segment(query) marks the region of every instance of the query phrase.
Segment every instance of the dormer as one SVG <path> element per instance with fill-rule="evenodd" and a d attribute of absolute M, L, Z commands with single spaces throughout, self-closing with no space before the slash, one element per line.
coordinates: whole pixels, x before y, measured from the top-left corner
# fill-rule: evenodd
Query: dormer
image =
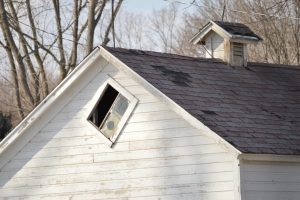
<path fill-rule="evenodd" d="M 225 62 L 232 66 L 242 66 L 246 67 L 248 58 L 247 48 L 247 44 L 256 44 L 262 40 L 259 36 L 254 33 L 250 28 L 245 25 L 240 23 L 236 23 L 219 21 L 210 21 L 191 39 L 191 43 L 203 45 L 205 49 L 207 58 L 217 58 L 221 59 Z"/>

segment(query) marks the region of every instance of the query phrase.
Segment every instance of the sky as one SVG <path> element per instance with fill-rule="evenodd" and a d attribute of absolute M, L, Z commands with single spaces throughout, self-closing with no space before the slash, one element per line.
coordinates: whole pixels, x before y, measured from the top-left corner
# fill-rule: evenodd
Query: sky
<path fill-rule="evenodd" d="M 124 1 L 122 6 L 124 10 L 131 12 L 135 12 L 146 13 L 150 12 L 154 9 L 159 9 L 169 6 L 167 5 L 173 1 L 174 0 L 124 0 Z M 193 1 L 191 0 L 178 0 L 178 2 L 188 3 L 186 4 L 188 5 Z M 183 3 L 181 6 L 184 6 Z M 180 4 L 178 5 L 180 6 Z"/>
<path fill-rule="evenodd" d="M 150 12 L 154 9 L 159 9 L 167 6 L 168 4 L 168 2 L 164 0 L 125 0 L 123 3 L 123 9 L 128 11 L 137 12 Z"/>

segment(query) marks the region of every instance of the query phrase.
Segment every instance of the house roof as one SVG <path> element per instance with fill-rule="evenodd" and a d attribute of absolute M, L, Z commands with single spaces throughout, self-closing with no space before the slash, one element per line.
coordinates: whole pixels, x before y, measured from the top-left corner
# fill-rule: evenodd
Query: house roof
<path fill-rule="evenodd" d="M 292 66 L 258 63 L 249 63 L 247 68 L 241 68 L 235 69 L 218 60 L 214 59 L 196 58 L 164 53 L 116 48 L 105 47 L 108 51 L 124 63 L 159 90 L 192 115 L 243 153 L 255 153 L 287 155 L 300 155 L 300 69 Z"/>
<path fill-rule="evenodd" d="M 228 22 L 220 21 L 212 21 L 215 23 L 225 30 L 229 33 L 233 35 L 242 36 L 258 38 L 256 39 L 261 40 L 261 38 L 257 35 L 247 26 L 243 24 L 239 23 Z"/>

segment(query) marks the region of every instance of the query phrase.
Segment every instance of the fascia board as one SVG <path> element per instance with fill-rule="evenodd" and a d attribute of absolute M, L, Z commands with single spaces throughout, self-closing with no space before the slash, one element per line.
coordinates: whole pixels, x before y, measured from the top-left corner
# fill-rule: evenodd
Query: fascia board
<path fill-rule="evenodd" d="M 209 137 L 213 138 L 214 140 L 236 156 L 237 156 L 242 153 L 241 152 L 220 136 L 214 132 L 206 126 L 200 121 L 194 117 L 180 106 L 152 85 L 142 77 L 112 54 L 107 50 L 104 48 L 100 46 L 99 49 L 100 47 L 101 56 L 120 70 L 123 71 L 153 94 L 160 100 L 165 103 L 173 110 L 182 117 L 193 126 Z"/>
<path fill-rule="evenodd" d="M 243 36 L 237 35 L 233 35 L 233 36 L 230 40 L 230 41 L 235 42 L 250 44 L 257 44 L 260 40 L 254 37 Z"/>
<path fill-rule="evenodd" d="M 229 39 L 230 39 L 234 36 L 228 32 L 220 26 L 214 22 L 212 21 L 210 22 L 213 24 L 212 29 L 213 30 L 218 34 L 224 38 Z"/>
<path fill-rule="evenodd" d="M 200 31 L 199 29 L 199 32 L 195 34 L 189 42 L 195 45 L 199 43 L 199 41 L 203 40 L 203 39 L 206 35 L 207 34 L 208 34 L 211 29 L 212 24 L 211 23 L 207 23 Z"/>
<path fill-rule="evenodd" d="M 247 154 L 243 153 L 238 156 L 238 159 L 242 161 L 250 161 L 267 162 L 285 162 L 300 163 L 300 155 L 284 155 L 266 154 Z"/>

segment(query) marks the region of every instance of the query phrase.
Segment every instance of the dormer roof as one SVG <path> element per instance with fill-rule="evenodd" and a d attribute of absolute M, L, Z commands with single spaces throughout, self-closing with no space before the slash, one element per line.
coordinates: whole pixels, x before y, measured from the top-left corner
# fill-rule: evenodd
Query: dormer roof
<path fill-rule="evenodd" d="M 210 22 L 206 24 L 203 28 L 200 29 L 198 33 L 194 35 L 195 36 L 191 39 L 191 43 L 196 44 L 205 44 L 205 40 L 208 35 L 212 33 L 210 32 L 215 32 L 224 38 L 228 39 L 231 41 L 237 41 L 243 43 L 257 43 L 257 42 L 262 40 L 259 36 L 254 33 L 249 27 L 243 24 L 239 23 L 228 22 L 218 21 L 210 21 Z"/>

